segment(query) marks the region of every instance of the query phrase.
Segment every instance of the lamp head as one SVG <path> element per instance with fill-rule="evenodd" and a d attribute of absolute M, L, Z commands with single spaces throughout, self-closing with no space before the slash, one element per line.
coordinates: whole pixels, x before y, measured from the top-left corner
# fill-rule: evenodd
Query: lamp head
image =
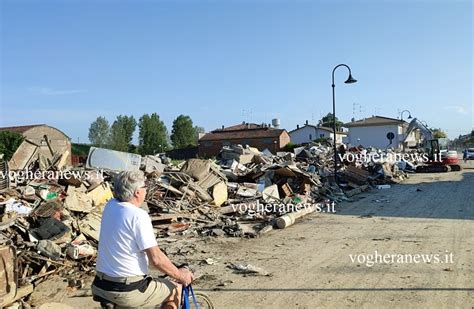
<path fill-rule="evenodd" d="M 351 74 L 349 74 L 349 76 L 347 80 L 345 82 L 346 84 L 350 84 L 358 82 L 357 81 L 357 80 L 353 78 Z"/>

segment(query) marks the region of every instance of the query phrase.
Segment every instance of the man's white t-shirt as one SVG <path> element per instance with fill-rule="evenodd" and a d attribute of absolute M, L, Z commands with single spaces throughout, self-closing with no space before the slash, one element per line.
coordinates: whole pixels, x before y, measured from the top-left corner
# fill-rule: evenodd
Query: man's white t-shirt
<path fill-rule="evenodd" d="M 148 259 L 144 250 L 157 245 L 150 218 L 146 211 L 128 202 L 120 202 L 115 199 L 111 199 L 107 204 L 103 212 L 100 231 L 98 254 L 96 270 L 113 277 L 126 277 L 144 275 L 148 274 Z"/>

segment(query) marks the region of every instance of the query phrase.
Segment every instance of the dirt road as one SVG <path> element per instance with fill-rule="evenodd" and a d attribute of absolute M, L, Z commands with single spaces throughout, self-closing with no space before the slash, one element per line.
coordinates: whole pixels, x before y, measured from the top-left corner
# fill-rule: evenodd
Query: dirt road
<path fill-rule="evenodd" d="M 206 291 L 211 297 L 217 308 L 342 308 L 347 307 L 380 308 L 421 307 L 442 308 L 474 308 L 474 169 L 466 169 L 461 172 L 438 174 L 415 174 L 401 184 L 385 190 L 375 190 L 355 197 L 357 201 L 345 202 L 338 207 L 336 214 L 313 214 L 285 230 L 273 231 L 263 237 L 255 239 L 207 239 L 190 243 L 197 250 L 186 258 L 196 264 L 206 258 L 211 258 L 216 262 L 211 265 L 199 265 L 200 271 L 205 274 L 202 281 L 196 283 L 196 289 Z M 249 263 L 269 271 L 272 276 L 244 276 L 233 272 L 227 265 L 241 262 Z M 439 263 L 414 261 L 416 254 L 439 254 Z M 90 306 L 90 298 L 64 300 L 75 307 Z M 388 255 L 387 263 L 381 261 L 371 266 L 367 260 L 376 255 L 376 250 L 381 256 Z M 405 260 L 398 261 L 401 254 Z M 413 259 L 410 264 L 408 254 Z M 389 260 L 395 255 L 395 260 Z"/>

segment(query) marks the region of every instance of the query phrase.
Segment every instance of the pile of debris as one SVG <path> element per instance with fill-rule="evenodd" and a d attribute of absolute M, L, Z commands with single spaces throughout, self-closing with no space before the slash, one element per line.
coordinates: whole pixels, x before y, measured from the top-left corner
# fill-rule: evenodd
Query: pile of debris
<path fill-rule="evenodd" d="M 316 211 L 334 211 L 334 204 L 377 185 L 396 182 L 407 175 L 396 164 L 359 161 L 350 163 L 342 162 L 339 172 L 339 186 L 334 182 L 334 154 L 330 145 L 315 144 L 297 148 L 292 152 L 280 152 L 276 154 L 246 146 L 224 147 L 217 160 L 191 159 L 174 166 L 165 156 L 144 156 L 92 147 L 85 166 L 73 169 L 65 166 L 64 155 L 53 155 L 51 159 L 32 156 L 21 165 L 28 175 L 35 175 L 34 180 L 27 177 L 0 181 L 0 245 L 13 245 L 16 251 L 18 265 L 16 271 L 19 286 L 35 285 L 54 273 L 77 280 L 82 276 L 93 272 L 100 230 L 101 217 L 106 202 L 113 197 L 113 175 L 124 170 L 142 170 L 147 178 L 147 194 L 144 208 L 148 210 L 158 238 L 210 236 L 256 237 L 276 228 L 284 228 L 292 224 L 300 217 Z M 5 168 L 3 175 L 9 175 L 5 165 L 0 162 L 0 167 Z M 36 177 L 38 170 L 43 177 Z M 352 153 L 362 149 L 351 149 Z"/>
<path fill-rule="evenodd" d="M 389 162 L 355 161 L 349 164 L 343 163 L 339 169 L 337 186 L 334 179 L 334 154 L 330 145 L 315 144 L 294 149 L 293 153 L 280 152 L 275 155 L 266 150 L 262 151 L 252 147 L 236 145 L 231 147 L 224 147 L 215 161 L 195 159 L 188 160 L 178 167 L 166 167 L 158 178 L 156 174 L 149 176 L 148 206 L 159 236 L 173 236 L 177 233 L 184 234 L 253 237 L 269 231 L 275 227 L 285 227 L 289 224 L 278 224 L 285 220 L 294 223 L 288 216 L 296 218 L 308 213 L 333 209 L 334 204 L 367 190 L 382 185 L 397 183 L 408 176 L 406 172 L 399 168 L 399 162 Z M 349 151 L 362 151 L 358 149 Z"/>
<path fill-rule="evenodd" d="M 94 270 L 101 213 L 107 200 L 113 196 L 109 183 L 106 178 L 91 176 L 97 173 L 89 173 L 86 180 L 78 177 L 52 179 L 48 177 L 40 177 L 30 180 L 26 176 L 22 181 L 13 178 L 13 183 L 8 182 L 8 187 L 0 191 L 0 251 L 3 251 L 0 272 L 6 274 L 2 281 L 9 287 L 9 294 L 0 301 L 2 306 L 25 295 L 16 291 L 16 287 L 32 287 L 54 274 L 67 278 L 79 280 L 84 276 L 91 274 Z M 49 173 L 55 176 L 54 165 L 50 165 Z"/>
<path fill-rule="evenodd" d="M 344 189 L 347 196 L 352 196 L 352 192 L 356 192 L 361 186 L 364 190 L 367 185 L 372 187 L 383 188 L 390 187 L 390 184 L 397 184 L 409 177 L 409 173 L 415 172 L 417 162 L 414 162 L 403 159 L 396 159 L 403 157 L 402 153 L 391 150 L 381 150 L 372 148 L 366 149 L 362 147 L 353 147 L 344 152 L 346 158 L 353 160 L 343 160 L 343 166 L 341 169 L 341 181 L 339 185 Z"/>

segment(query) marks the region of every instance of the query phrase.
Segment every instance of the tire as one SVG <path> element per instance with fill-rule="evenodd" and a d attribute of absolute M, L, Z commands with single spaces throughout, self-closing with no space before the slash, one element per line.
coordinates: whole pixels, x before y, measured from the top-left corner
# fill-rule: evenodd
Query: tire
<path fill-rule="evenodd" d="M 443 165 L 426 165 L 422 166 L 418 166 L 416 169 L 416 172 L 419 173 L 442 173 L 451 171 L 451 169 L 449 166 Z"/>
<path fill-rule="evenodd" d="M 459 165 L 451 165 L 451 170 L 454 171 L 461 171 L 462 169 L 463 168 Z"/>
<path fill-rule="evenodd" d="M 214 306 L 209 296 L 208 295 L 201 292 L 194 292 L 199 309 L 214 309 Z M 192 296 L 189 296 L 189 300 L 190 306 L 191 309 L 195 309 L 194 301 L 193 300 Z"/>

